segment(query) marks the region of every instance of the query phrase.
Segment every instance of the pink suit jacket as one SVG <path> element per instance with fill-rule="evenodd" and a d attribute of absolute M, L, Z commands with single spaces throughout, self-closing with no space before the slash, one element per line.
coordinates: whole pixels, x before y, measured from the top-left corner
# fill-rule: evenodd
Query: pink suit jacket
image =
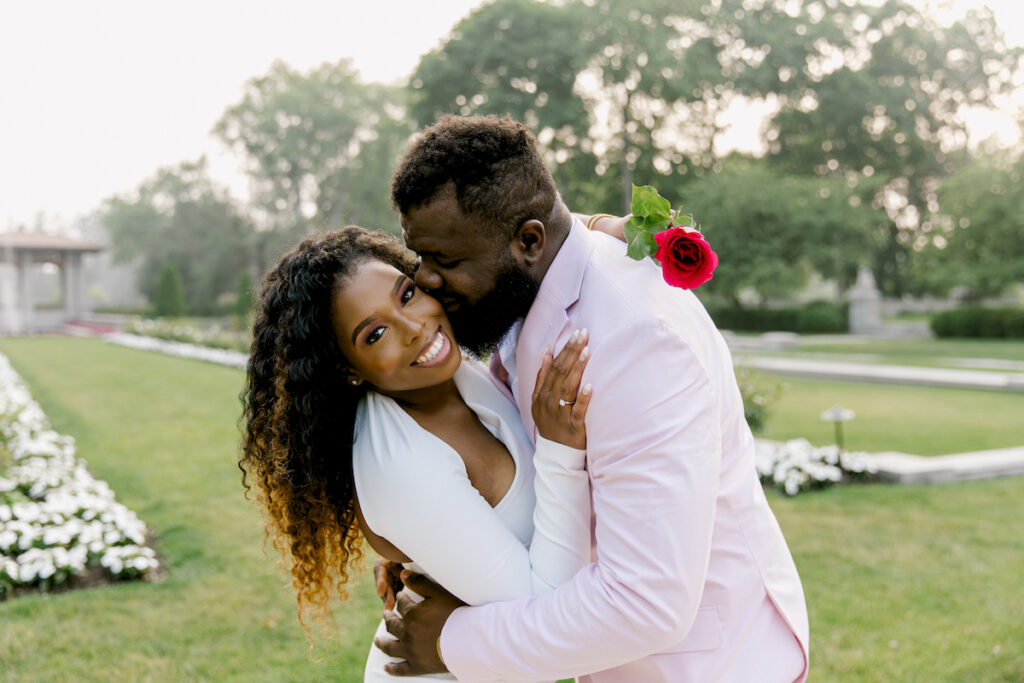
<path fill-rule="evenodd" d="M 444 627 L 440 646 L 449 669 L 461 681 L 556 679 L 586 674 L 580 680 L 598 683 L 661 681 L 802 681 L 807 675 L 809 626 L 802 587 L 792 557 L 755 474 L 753 437 L 745 421 L 729 350 L 694 294 L 667 286 L 653 262 L 628 259 L 622 242 L 587 231 L 577 222 L 559 251 L 524 322 L 516 351 L 517 385 L 521 415 L 529 434 L 535 433 L 529 401 L 545 346 L 561 347 L 575 328 L 588 328 L 592 356 L 583 381 L 593 383 L 594 395 L 586 418 L 593 519 L 593 562 L 552 592 L 535 597 L 455 610 Z"/>

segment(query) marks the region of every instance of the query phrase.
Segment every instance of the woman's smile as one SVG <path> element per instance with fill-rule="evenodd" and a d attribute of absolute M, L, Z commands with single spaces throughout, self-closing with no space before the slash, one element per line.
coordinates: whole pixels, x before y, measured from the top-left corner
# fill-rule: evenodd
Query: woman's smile
<path fill-rule="evenodd" d="M 413 365 L 421 367 L 431 367 L 442 364 L 447 358 L 453 346 L 450 340 L 441 327 L 438 327 L 422 354 L 414 361 Z"/>

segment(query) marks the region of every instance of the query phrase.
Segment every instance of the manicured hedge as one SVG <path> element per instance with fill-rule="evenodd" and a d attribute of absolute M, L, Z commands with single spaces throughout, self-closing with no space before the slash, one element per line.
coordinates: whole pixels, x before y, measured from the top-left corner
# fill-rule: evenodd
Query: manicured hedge
<path fill-rule="evenodd" d="M 1024 338 L 1024 309 L 1007 307 L 1000 308 L 965 307 L 939 313 L 932 317 L 930 322 L 932 330 L 937 337 Z"/>
<path fill-rule="evenodd" d="M 725 305 L 707 304 L 706 308 L 718 327 L 722 329 L 759 332 L 776 331 L 786 331 L 802 333 L 836 333 L 848 331 L 848 304 L 825 301 L 813 301 L 801 307 L 785 308 L 745 308 Z"/>

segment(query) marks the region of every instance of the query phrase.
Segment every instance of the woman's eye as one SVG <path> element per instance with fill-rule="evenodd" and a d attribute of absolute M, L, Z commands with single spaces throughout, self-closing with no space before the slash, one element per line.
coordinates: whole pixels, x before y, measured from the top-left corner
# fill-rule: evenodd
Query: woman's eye
<path fill-rule="evenodd" d="M 382 336 L 384 332 L 385 328 L 383 326 L 372 329 L 369 333 L 366 338 L 365 342 L 367 345 L 371 345 L 377 342 Z"/>
<path fill-rule="evenodd" d="M 413 297 L 415 293 L 416 288 L 414 284 L 409 284 L 405 290 L 400 294 L 401 305 L 406 305 Z"/>

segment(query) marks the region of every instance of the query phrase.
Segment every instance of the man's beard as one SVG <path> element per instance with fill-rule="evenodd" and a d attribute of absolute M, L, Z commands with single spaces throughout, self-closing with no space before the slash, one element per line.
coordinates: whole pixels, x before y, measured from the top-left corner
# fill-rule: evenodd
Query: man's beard
<path fill-rule="evenodd" d="M 494 351 L 501 340 L 518 319 L 525 318 L 539 290 L 540 282 L 525 269 L 511 261 L 504 264 L 498 275 L 493 289 L 473 304 L 463 301 L 457 311 L 447 314 L 459 345 L 472 355 L 480 359 Z"/>

